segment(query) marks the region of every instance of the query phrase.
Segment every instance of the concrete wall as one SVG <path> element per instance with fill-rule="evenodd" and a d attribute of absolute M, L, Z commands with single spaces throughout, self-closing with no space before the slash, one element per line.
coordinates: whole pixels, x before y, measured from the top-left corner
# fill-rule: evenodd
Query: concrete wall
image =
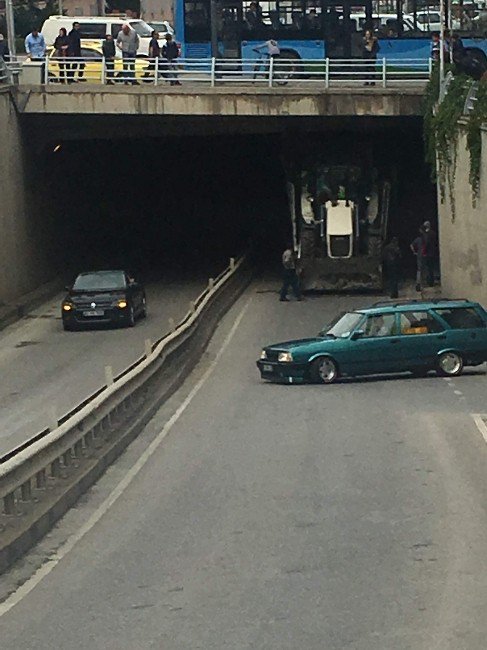
<path fill-rule="evenodd" d="M 470 161 L 464 133 L 460 138 L 458 145 L 457 167 L 453 191 L 455 210 L 452 209 L 449 193 L 447 188 L 444 204 L 439 198 L 439 222 L 440 258 L 443 292 L 446 296 L 471 298 L 479 301 L 487 308 L 487 126 L 482 132 L 482 158 L 480 195 L 472 206 L 472 192 L 469 180 Z"/>
<path fill-rule="evenodd" d="M 6 303 L 25 293 L 29 292 L 52 277 L 48 251 L 45 246 L 49 241 L 49 227 L 43 222 L 42 201 L 38 201 L 35 180 L 35 169 L 26 162 L 24 145 L 22 139 L 16 111 L 8 89 L 0 89 L 0 303 Z"/>

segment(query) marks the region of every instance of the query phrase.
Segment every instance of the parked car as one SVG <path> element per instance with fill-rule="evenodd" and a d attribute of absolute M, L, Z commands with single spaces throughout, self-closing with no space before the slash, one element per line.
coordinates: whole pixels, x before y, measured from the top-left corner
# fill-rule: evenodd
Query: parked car
<path fill-rule="evenodd" d="M 68 292 L 62 303 L 61 307 L 63 326 L 65 330 L 74 330 L 87 326 L 103 324 L 123 325 L 133 327 L 138 317 L 143 318 L 147 315 L 146 297 L 144 287 L 126 272 L 122 270 L 113 270 L 109 271 L 92 271 L 79 274 L 71 287 L 67 287 Z"/>
<path fill-rule="evenodd" d="M 487 313 L 478 303 L 465 300 L 443 300 L 434 302 L 420 301 L 394 301 L 375 304 L 368 308 L 341 314 L 316 337 L 285 342 L 266 346 L 257 362 L 262 378 L 285 383 L 300 383 L 311 381 L 328 384 L 334 382 L 341 377 L 404 372 L 408 371 L 420 376 L 426 375 L 430 370 L 434 370 L 440 375 L 450 377 L 460 375 L 464 367 L 479 365 L 487 360 Z"/>
<path fill-rule="evenodd" d="M 149 24 L 152 29 L 158 32 L 161 39 L 164 39 L 165 35 L 169 33 L 174 38 L 175 34 L 174 30 L 168 21 L 151 21 Z"/>

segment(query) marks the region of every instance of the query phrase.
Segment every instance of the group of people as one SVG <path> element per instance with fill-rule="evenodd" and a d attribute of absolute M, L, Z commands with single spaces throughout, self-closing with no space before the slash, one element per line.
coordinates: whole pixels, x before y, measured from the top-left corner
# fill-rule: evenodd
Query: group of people
<path fill-rule="evenodd" d="M 417 236 L 410 245 L 410 249 L 416 260 L 416 291 L 421 292 L 424 278 L 429 286 L 433 286 L 437 253 L 437 238 L 436 234 L 432 228 L 430 221 L 425 221 L 420 228 Z M 401 277 L 402 255 L 397 237 L 393 237 L 390 241 L 383 249 L 382 253 L 383 273 L 386 281 L 388 292 L 391 298 L 397 298 L 399 282 Z"/>
<path fill-rule="evenodd" d="M 425 221 L 420 228 L 418 235 L 410 245 L 410 249 L 416 260 L 416 291 L 421 292 L 424 278 L 429 286 L 434 286 L 437 247 L 436 234 L 431 225 L 430 221 Z M 383 274 L 389 295 L 393 299 L 398 297 L 399 283 L 402 273 L 402 256 L 398 239 L 395 235 L 383 248 L 382 253 Z M 283 253 L 281 258 L 282 266 L 283 281 L 280 292 L 280 301 L 288 301 L 287 295 L 291 287 L 296 300 L 302 300 L 299 277 L 297 260 L 293 245 L 289 244 Z"/>
<path fill-rule="evenodd" d="M 444 62 L 453 64 L 458 71 L 468 75 L 479 81 L 487 71 L 484 57 L 479 57 L 475 52 L 465 47 L 461 38 L 456 32 L 452 34 L 446 29 L 444 33 L 443 46 Z M 431 58 L 437 62 L 440 60 L 441 50 L 441 36 L 439 32 L 432 33 L 431 50 Z"/>
<path fill-rule="evenodd" d="M 123 66 L 122 76 L 125 84 L 138 84 L 136 77 L 135 63 L 140 42 L 138 34 L 128 24 L 124 24 L 116 39 L 110 33 L 106 35 L 101 47 L 104 59 L 107 84 L 114 84 L 116 52 L 117 48 L 121 51 Z M 76 81 L 87 81 L 84 77 L 85 63 L 82 59 L 80 24 L 75 21 L 69 34 L 64 27 L 60 28 L 59 33 L 54 42 L 53 56 L 57 61 L 59 69 L 59 82 L 64 83 L 72 83 Z M 149 64 L 144 75 L 145 79 L 150 78 L 150 72 L 156 70 L 156 65 L 162 76 L 170 80 L 171 85 L 180 85 L 177 75 L 176 59 L 179 55 L 179 49 L 169 33 L 165 36 L 166 43 L 161 47 L 159 43 L 159 34 L 153 30 L 149 48 L 149 57 L 156 60 Z M 25 39 L 25 51 L 32 60 L 45 61 L 46 51 L 46 43 L 44 37 L 36 27 Z"/>

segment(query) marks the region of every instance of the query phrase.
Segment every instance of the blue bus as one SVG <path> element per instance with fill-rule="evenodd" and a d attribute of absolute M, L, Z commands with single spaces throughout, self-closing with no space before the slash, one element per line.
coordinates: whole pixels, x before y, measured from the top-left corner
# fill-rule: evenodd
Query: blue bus
<path fill-rule="evenodd" d="M 379 58 L 394 59 L 418 59 L 427 62 L 431 55 L 431 34 L 439 29 L 439 11 L 420 0 L 352 0 L 277 0 L 268 2 L 248 0 L 175 0 L 175 25 L 177 41 L 181 43 L 181 53 L 184 58 L 202 59 L 215 55 L 219 58 L 254 59 L 261 56 L 254 51 L 255 47 L 270 39 L 278 41 L 283 58 L 300 60 L 361 58 L 363 30 L 371 26 L 379 40 Z M 454 6 L 448 23 L 461 35 L 465 46 L 473 49 L 487 65 L 487 22 L 472 4 Z"/>

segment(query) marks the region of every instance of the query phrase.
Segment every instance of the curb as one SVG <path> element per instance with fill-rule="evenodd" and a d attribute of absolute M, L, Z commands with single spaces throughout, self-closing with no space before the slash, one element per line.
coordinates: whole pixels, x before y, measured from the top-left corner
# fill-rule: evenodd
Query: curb
<path fill-rule="evenodd" d="M 23 317 L 31 311 L 39 306 L 44 302 L 55 296 L 63 287 L 63 282 L 59 277 L 38 287 L 31 292 L 24 294 L 14 301 L 0 305 L 0 331 Z"/>

